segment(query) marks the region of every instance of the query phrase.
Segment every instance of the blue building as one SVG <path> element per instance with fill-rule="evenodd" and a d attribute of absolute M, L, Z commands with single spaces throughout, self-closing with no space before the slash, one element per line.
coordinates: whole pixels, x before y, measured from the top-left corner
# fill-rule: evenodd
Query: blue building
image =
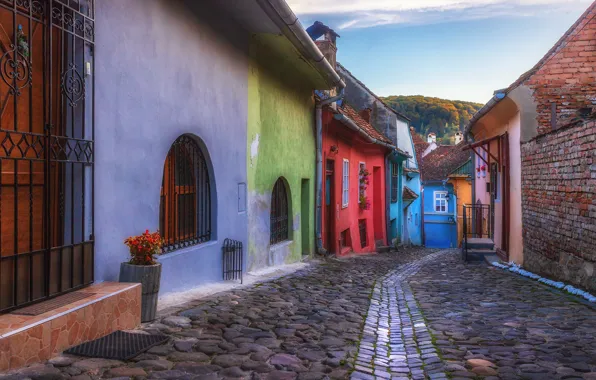
<path fill-rule="evenodd" d="M 423 225 L 424 239 L 426 247 L 433 248 L 458 248 L 458 194 L 464 197 L 469 193 L 454 187 L 454 182 L 460 177 L 451 175 L 456 173 L 470 161 L 470 151 L 462 151 L 463 144 L 448 146 L 442 145 L 421 158 L 423 193 L 423 208 L 424 212 Z"/>

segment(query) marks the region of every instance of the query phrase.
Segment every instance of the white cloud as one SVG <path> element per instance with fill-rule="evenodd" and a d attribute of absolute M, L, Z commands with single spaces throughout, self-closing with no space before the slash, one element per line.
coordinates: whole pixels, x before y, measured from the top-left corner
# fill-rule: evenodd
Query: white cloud
<path fill-rule="evenodd" d="M 548 12 L 556 12 L 587 7 L 592 0 L 345 0 L 341 1 L 323 0 L 287 0 L 295 13 L 302 17 L 308 17 L 322 15 L 333 16 L 339 18 L 338 29 L 361 28 L 392 24 L 425 24 L 449 21 L 453 19 L 462 20 L 479 19 L 509 15 L 520 16 L 528 16 Z"/>

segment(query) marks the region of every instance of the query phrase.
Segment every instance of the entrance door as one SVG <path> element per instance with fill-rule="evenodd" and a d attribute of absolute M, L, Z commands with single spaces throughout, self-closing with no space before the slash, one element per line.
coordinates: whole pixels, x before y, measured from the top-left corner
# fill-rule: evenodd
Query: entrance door
<path fill-rule="evenodd" d="M 66 1 L 62 0 L 2 1 L 0 5 L 0 259 L 0 313 L 88 285 L 93 281 L 93 166 L 94 154 L 93 131 L 93 54 L 94 8 L 93 0 Z"/>
<path fill-rule="evenodd" d="M 325 192 L 325 245 L 325 249 L 329 252 L 333 252 L 335 245 L 335 236 L 334 232 L 335 226 L 335 200 L 334 193 L 335 195 L 334 172 L 334 160 L 327 160 L 326 163 Z M 339 249 L 337 251 L 339 254 Z"/>
<path fill-rule="evenodd" d="M 382 209 L 383 207 L 383 201 L 382 203 L 383 196 L 382 175 L 381 168 L 374 166 L 373 169 L 373 208 L 374 230 L 374 234 L 375 240 L 382 240 L 384 237 L 383 229 L 384 231 L 384 221 Z"/>

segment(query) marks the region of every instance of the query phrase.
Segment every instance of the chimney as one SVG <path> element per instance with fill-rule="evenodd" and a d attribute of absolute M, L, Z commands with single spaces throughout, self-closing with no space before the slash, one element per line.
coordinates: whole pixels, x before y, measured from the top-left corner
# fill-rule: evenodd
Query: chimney
<path fill-rule="evenodd" d="M 370 123 L 371 115 L 372 110 L 369 108 L 365 108 L 359 112 L 359 114 L 366 122 Z"/>
<path fill-rule="evenodd" d="M 319 21 L 317 21 L 306 30 L 309 35 L 313 40 L 327 60 L 334 69 L 336 68 L 336 59 L 337 51 L 336 38 L 340 36 L 335 31 Z"/>
<path fill-rule="evenodd" d="M 463 133 L 460 132 L 456 132 L 455 135 L 455 145 L 457 145 L 461 142 L 462 142 L 464 138 L 463 137 Z"/>
<path fill-rule="evenodd" d="M 432 143 L 436 143 L 436 134 L 432 132 L 430 133 L 429 133 L 427 137 L 427 141 L 429 144 Z"/>

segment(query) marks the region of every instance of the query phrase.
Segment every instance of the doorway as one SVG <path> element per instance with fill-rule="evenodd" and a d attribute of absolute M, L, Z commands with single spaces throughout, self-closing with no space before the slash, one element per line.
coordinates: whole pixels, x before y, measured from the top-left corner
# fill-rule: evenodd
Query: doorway
<path fill-rule="evenodd" d="M 384 221 L 382 209 L 383 209 L 383 196 L 382 175 L 381 168 L 376 165 L 373 169 L 373 216 L 374 234 L 375 240 L 383 240 L 384 237 L 383 230 Z"/>
<path fill-rule="evenodd" d="M 324 230 L 325 232 L 324 247 L 329 253 L 334 252 L 335 244 L 334 238 L 335 218 L 335 200 L 334 167 L 335 161 L 327 159 L 326 164 L 325 187 L 325 209 L 324 220 L 325 226 Z"/>
<path fill-rule="evenodd" d="M 94 27 L 94 0 L 72 1 L 44 0 L 0 2 L 0 87 L 0 312 L 5 312 L 80 288 L 93 282 L 94 241 L 93 230 L 93 175 L 94 159 L 93 122 L 93 81 L 91 75 L 93 71 Z"/>
<path fill-rule="evenodd" d="M 310 224 L 310 183 L 310 179 L 302 179 L 301 186 L 301 236 L 302 256 L 309 256 L 311 252 L 310 242 L 311 232 L 309 228 Z"/>

